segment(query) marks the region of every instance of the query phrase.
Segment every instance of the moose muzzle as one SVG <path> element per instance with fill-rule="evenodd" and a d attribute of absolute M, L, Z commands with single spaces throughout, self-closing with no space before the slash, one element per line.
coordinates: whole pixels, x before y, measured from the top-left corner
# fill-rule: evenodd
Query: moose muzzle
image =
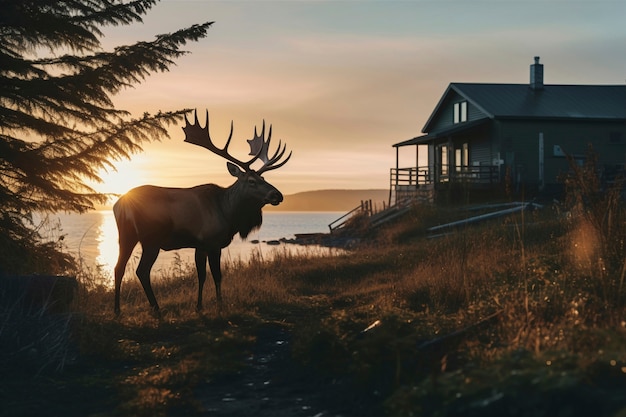
<path fill-rule="evenodd" d="M 265 203 L 268 203 L 274 206 L 276 206 L 280 204 L 283 200 L 283 195 L 277 190 L 275 189 L 270 191 L 267 195 L 265 199 Z"/>

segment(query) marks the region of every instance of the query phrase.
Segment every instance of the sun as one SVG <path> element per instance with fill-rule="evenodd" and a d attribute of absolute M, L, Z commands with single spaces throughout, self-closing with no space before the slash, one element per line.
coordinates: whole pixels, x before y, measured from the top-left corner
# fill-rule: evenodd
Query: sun
<path fill-rule="evenodd" d="M 101 169 L 99 173 L 102 182 L 93 184 L 92 187 L 98 192 L 103 193 L 120 195 L 125 193 L 135 187 L 146 183 L 146 179 L 144 173 L 146 160 L 139 155 L 135 155 L 132 160 L 125 160 L 114 162 L 114 168 Z"/>

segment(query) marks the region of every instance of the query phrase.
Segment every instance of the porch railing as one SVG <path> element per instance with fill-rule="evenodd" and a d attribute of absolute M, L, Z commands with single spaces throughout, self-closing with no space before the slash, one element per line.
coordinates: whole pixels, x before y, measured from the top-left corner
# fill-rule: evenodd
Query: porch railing
<path fill-rule="evenodd" d="M 390 206 L 403 199 L 410 199 L 430 202 L 434 201 L 437 187 L 438 184 L 463 183 L 469 186 L 488 187 L 500 183 L 499 167 L 490 165 L 473 166 L 463 167 L 443 167 L 444 169 L 435 165 L 430 167 L 391 168 L 390 173 L 390 181 L 389 204 Z"/>
<path fill-rule="evenodd" d="M 416 186 L 430 184 L 434 181 L 431 170 L 427 167 L 413 167 L 411 168 L 397 168 L 399 169 L 392 168 L 390 178 L 392 187 L 396 185 L 409 186 Z"/>
<path fill-rule="evenodd" d="M 342 216 L 330 223 L 328 226 L 331 234 L 337 230 L 345 227 L 347 223 L 357 215 L 363 215 L 367 217 L 370 217 L 378 213 L 387 209 L 383 200 L 382 210 L 371 202 L 373 200 L 362 200 L 359 206 L 356 207 Z"/>
<path fill-rule="evenodd" d="M 412 187 L 417 188 L 422 185 L 431 185 L 436 183 L 455 182 L 464 182 L 478 184 L 494 184 L 499 182 L 499 173 L 498 166 L 488 165 L 481 165 L 479 166 L 447 167 L 442 168 L 437 166 L 429 167 L 392 168 L 390 171 L 390 182 L 391 188 L 408 188 Z"/>

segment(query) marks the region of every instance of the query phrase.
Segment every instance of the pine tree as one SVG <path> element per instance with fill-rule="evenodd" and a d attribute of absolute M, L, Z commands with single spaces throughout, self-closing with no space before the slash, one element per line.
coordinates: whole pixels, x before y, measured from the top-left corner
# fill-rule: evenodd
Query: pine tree
<path fill-rule="evenodd" d="M 88 185 L 90 181 L 98 181 L 101 168 L 111 168 L 114 161 L 125 158 L 141 150 L 142 144 L 167 137 L 167 126 L 180 120 L 187 109 L 149 114 L 134 119 L 129 112 L 114 107 L 112 97 L 122 89 L 141 82 L 151 73 L 167 71 L 175 59 L 188 52 L 180 50 L 186 43 L 204 38 L 212 22 L 196 25 L 168 34 L 157 35 L 154 40 L 116 47 L 111 51 L 102 50 L 103 27 L 137 24 L 158 0 L 138 0 L 126 2 L 118 0 L 0 0 L 0 273 L 54 271 L 53 259 L 60 259 L 56 246 L 44 243 L 33 221 L 33 213 L 70 212 L 85 212 L 106 201 L 107 196 L 97 192 Z"/>

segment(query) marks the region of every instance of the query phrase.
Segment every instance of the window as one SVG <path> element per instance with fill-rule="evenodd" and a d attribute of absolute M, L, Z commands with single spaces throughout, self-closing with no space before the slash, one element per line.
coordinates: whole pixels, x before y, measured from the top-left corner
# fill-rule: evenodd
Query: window
<path fill-rule="evenodd" d="M 455 124 L 468 121 L 467 120 L 467 103 L 468 102 L 464 101 L 463 102 L 459 102 L 454 104 L 454 124 Z"/>
<path fill-rule="evenodd" d="M 455 160 L 456 172 L 461 172 L 468 168 L 469 162 L 469 147 L 468 143 L 463 143 L 461 148 L 455 148 Z"/>

